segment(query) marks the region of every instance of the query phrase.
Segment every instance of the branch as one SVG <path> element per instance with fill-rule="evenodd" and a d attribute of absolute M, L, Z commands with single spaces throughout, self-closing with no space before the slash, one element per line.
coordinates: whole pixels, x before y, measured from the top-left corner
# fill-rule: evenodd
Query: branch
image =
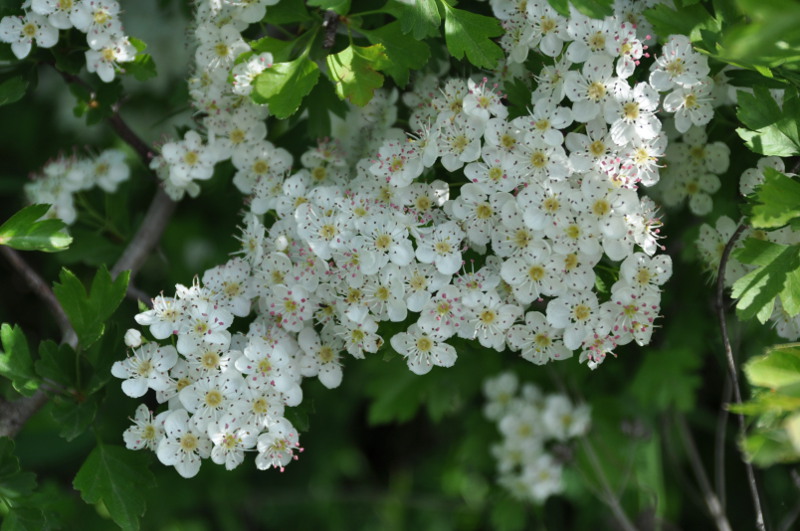
<path fill-rule="evenodd" d="M 587 456 L 600 484 L 604 500 L 611 510 L 621 528 L 625 531 L 637 531 L 637 529 L 627 516 L 622 508 L 609 483 L 603 471 L 598 457 L 588 439 L 583 436 L 582 443 Z"/>
<path fill-rule="evenodd" d="M 703 495 L 704 500 L 711 515 L 719 531 L 731 531 L 731 527 L 719 499 L 712 489 L 708 478 L 705 472 L 702 461 L 687 425 L 685 418 L 682 414 L 677 414 L 676 421 L 679 432 L 691 466 Z"/>
<path fill-rule="evenodd" d="M 724 303 L 724 279 L 726 266 L 734 245 L 747 226 L 740 224 L 724 248 L 719 265 L 716 290 L 716 299 L 717 313 L 729 371 L 734 393 L 735 403 L 738 405 L 742 404 L 741 392 L 738 379 L 738 374 L 728 333 Z M 756 527 L 761 531 L 766 529 L 759 491 L 752 464 L 743 459 L 747 474 L 749 486 L 756 516 Z M 736 415 L 739 421 L 739 437 L 743 440 L 746 434 L 746 424 L 744 416 L 740 413 Z"/>
<path fill-rule="evenodd" d="M 42 299 L 60 328 L 63 342 L 67 343 L 74 348 L 77 346 L 78 340 L 66 314 L 49 286 L 36 271 L 32 269 L 16 251 L 6 246 L 0 246 L 0 251 L 38 297 Z M 42 388 L 33 395 L 13 401 L 0 399 L 0 437 L 14 437 L 28 420 L 32 416 L 47 402 L 48 396 Z"/>
<path fill-rule="evenodd" d="M 159 240 L 176 205 L 160 187 L 156 193 L 150 205 L 143 221 L 134 237 L 128 245 L 122 255 L 112 268 L 111 273 L 112 277 L 116 277 L 121 271 L 131 270 L 130 277 L 131 281 L 144 263 L 148 256 Z"/>

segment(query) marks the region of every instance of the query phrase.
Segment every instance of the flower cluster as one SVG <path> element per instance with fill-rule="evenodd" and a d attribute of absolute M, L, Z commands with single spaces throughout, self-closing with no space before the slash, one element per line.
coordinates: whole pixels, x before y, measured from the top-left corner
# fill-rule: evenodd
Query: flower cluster
<path fill-rule="evenodd" d="M 484 394 L 487 400 L 484 410 L 485 416 L 495 423 L 504 440 L 492 447 L 492 452 L 497 460 L 498 482 L 517 499 L 542 504 L 549 496 L 563 492 L 562 475 L 563 465 L 551 450 L 558 445 L 562 445 L 575 438 L 583 436 L 588 432 L 590 423 L 590 408 L 585 404 L 574 406 L 568 397 L 562 394 L 543 394 L 539 388 L 529 383 L 520 386 L 515 373 L 506 372 L 484 381 Z"/>
<path fill-rule="evenodd" d="M 24 186 L 28 201 L 33 204 L 46 203 L 53 205 L 46 216 L 58 218 L 70 225 L 76 220 L 77 214 L 74 202 L 74 193 L 90 189 L 96 186 L 109 193 L 115 192 L 119 184 L 129 179 L 130 169 L 126 162 L 124 152 L 114 149 L 107 149 L 94 158 L 80 158 L 76 156 L 60 157 L 47 163 L 41 170 L 41 174 L 33 176 L 33 180 Z"/>
<path fill-rule="evenodd" d="M 86 39 L 89 49 L 85 53 L 87 69 L 90 73 L 96 73 L 103 82 L 112 82 L 120 63 L 134 61 L 137 51 L 124 32 L 120 19 L 120 6 L 116 0 L 27 0 L 22 4 L 23 15 L 3 17 L 0 21 L 0 42 L 11 43 L 11 48 L 15 56 L 20 59 L 27 57 L 31 50 L 34 40 L 40 48 L 51 48 L 58 42 L 59 30 L 68 30 L 74 28 L 86 34 Z"/>
<path fill-rule="evenodd" d="M 165 143 L 153 164 L 173 198 L 200 193 L 199 181 L 210 178 L 218 161 L 230 158 L 235 168 L 234 185 L 247 196 L 240 256 L 204 274 L 192 287 L 179 286 L 174 297 L 156 297 L 153 309 L 136 317 L 154 339 L 116 367 L 116 375 L 126 380 L 127 394 L 136 397 L 153 388 L 175 424 L 153 445 L 162 461 L 186 475 L 196 472 L 200 460 L 222 444 L 236 449 L 236 458 L 226 465 L 237 466 L 244 450 L 258 450 L 257 466 L 265 464 L 263 441 L 284 435 L 281 467 L 292 457 L 297 435 L 281 412 L 302 400 L 301 378 L 317 376 L 327 388 L 340 385 L 344 359 L 375 353 L 385 344 L 380 325 L 390 322 L 404 328 L 387 341 L 417 375 L 455 364 L 459 353 L 448 342 L 456 336 L 498 351 L 511 349 L 536 365 L 566 359 L 579 350 L 580 360 L 595 369 L 618 345 L 649 343 L 660 309 L 661 287 L 671 275 L 671 260 L 659 252 L 659 224 L 654 203 L 639 190 L 657 183 L 668 140 L 657 111 L 671 98 L 676 122 L 694 124 L 697 130 L 682 126 L 687 147 L 703 141 L 702 127 L 708 120 L 700 87 L 712 86 L 705 60 L 679 36 L 670 38 L 647 72 L 640 72 L 649 36 L 629 21 L 646 6 L 618 1 L 618 14 L 596 21 L 575 12 L 563 18 L 542 2 L 521 3 L 513 10 L 500 1 L 491 3 L 503 24 L 539 28 L 544 33 L 523 43 L 548 59 L 536 75 L 529 113 L 511 118 L 498 86 L 525 54 L 503 37 L 509 60 L 490 80 L 419 75 L 409 93 L 380 90 L 365 108 L 352 107 L 344 118 L 332 117 L 332 135 L 301 155 L 296 167 L 291 153 L 266 141 L 266 109 L 247 98 L 253 79 L 272 64 L 269 54 L 256 54 L 240 34 L 255 15 L 244 13 L 252 4 L 200 2 L 197 14 L 198 45 L 190 90 L 203 127 L 186 132 L 183 140 Z M 409 132 L 395 127 L 398 99 L 409 108 Z M 192 452 L 176 453 L 178 434 L 194 429 Z M 230 334 L 232 319 L 253 315 L 247 334 Z M 616 279 L 603 291 L 596 289 L 597 270 L 610 270 Z M 279 412 L 254 418 L 253 401 Z M 219 436 L 222 425 L 240 434 L 234 439 Z"/>

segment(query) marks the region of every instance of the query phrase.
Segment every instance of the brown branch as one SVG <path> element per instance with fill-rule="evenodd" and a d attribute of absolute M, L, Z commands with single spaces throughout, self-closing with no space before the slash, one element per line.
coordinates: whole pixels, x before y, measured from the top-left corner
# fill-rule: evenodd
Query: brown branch
<path fill-rule="evenodd" d="M 131 270 L 131 281 L 159 240 L 176 205 L 160 187 L 156 193 L 150 205 L 143 221 L 134 237 L 128 245 L 120 258 L 111 269 L 111 275 L 115 277 L 124 270 Z"/>
<path fill-rule="evenodd" d="M 735 403 L 738 405 L 742 404 L 742 399 L 737 370 L 728 333 L 724 302 L 724 279 L 726 266 L 734 245 L 747 226 L 741 223 L 727 243 L 723 251 L 720 261 L 718 272 L 716 291 L 716 299 L 717 313 L 723 341 L 727 363 L 733 388 Z M 748 482 L 756 516 L 756 526 L 758 530 L 764 531 L 766 527 L 759 490 L 752 464 L 745 459 L 743 459 L 747 474 Z M 744 416 L 740 413 L 736 415 L 739 421 L 739 437 L 744 440 L 746 433 L 746 424 Z"/>
<path fill-rule="evenodd" d="M 731 526 L 725 514 L 719 499 L 712 489 L 697 448 L 686 423 L 685 417 L 681 414 L 676 414 L 676 421 L 678 430 L 688 457 L 690 465 L 694 473 L 701 491 L 708 510 L 719 531 L 731 531 Z"/>
<path fill-rule="evenodd" d="M 139 136 L 135 134 L 119 114 L 118 109 L 115 108 L 115 113 L 107 120 L 119 137 L 134 149 L 144 164 L 146 168 L 149 168 L 152 152 L 149 147 Z"/>

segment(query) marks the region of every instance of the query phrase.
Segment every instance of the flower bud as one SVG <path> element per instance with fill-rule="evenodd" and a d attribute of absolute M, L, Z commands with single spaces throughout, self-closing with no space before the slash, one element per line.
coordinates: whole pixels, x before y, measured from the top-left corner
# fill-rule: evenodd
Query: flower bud
<path fill-rule="evenodd" d="M 130 328 L 132 329 L 128 329 L 124 335 L 124 341 L 127 346 L 131 348 L 135 348 L 142 345 L 142 335 L 138 330 Z"/>

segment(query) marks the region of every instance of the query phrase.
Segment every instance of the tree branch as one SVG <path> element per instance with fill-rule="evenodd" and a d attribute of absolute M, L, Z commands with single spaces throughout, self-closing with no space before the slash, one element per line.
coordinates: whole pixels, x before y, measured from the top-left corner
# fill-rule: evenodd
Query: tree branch
<path fill-rule="evenodd" d="M 625 531 L 637 531 L 637 529 L 625 513 L 611 487 L 603 471 L 598 457 L 587 437 L 583 437 L 581 441 L 590 463 L 600 484 L 603 500 L 608 505 L 621 528 Z"/>
<path fill-rule="evenodd" d="M 726 266 L 734 245 L 747 226 L 741 223 L 727 243 L 723 251 L 720 261 L 718 272 L 716 291 L 716 299 L 717 313 L 729 371 L 733 389 L 735 402 L 738 406 L 742 401 L 737 370 L 728 333 L 724 302 L 724 279 Z M 743 459 L 747 474 L 749 486 L 756 516 L 756 528 L 762 531 L 766 529 L 760 494 L 752 464 Z M 746 423 L 743 414 L 736 414 L 739 421 L 739 436 L 744 439 L 746 432 Z"/>
<path fill-rule="evenodd" d="M 681 438 L 688 457 L 690 465 L 695 475 L 707 507 L 719 531 L 731 531 L 731 527 L 719 499 L 712 489 L 704 468 L 696 446 L 686 423 L 685 417 L 681 414 L 676 414 L 676 421 Z"/>
<path fill-rule="evenodd" d="M 150 205 L 143 221 L 134 237 L 128 245 L 120 258 L 111 269 L 111 275 L 115 277 L 124 270 L 131 270 L 131 281 L 144 263 L 148 256 L 159 240 L 176 205 L 160 187 L 156 193 Z"/>
<path fill-rule="evenodd" d="M 0 246 L 0 251 L 16 271 L 21 275 L 25 282 L 39 298 L 41 298 L 54 318 L 62 333 L 62 341 L 74 348 L 77 346 L 78 340 L 66 314 L 49 286 L 39 274 L 28 265 L 18 252 L 6 246 Z M 0 399 L 0 437 L 14 437 L 23 426 L 48 400 L 48 395 L 43 389 L 39 389 L 35 394 L 12 401 Z"/>

